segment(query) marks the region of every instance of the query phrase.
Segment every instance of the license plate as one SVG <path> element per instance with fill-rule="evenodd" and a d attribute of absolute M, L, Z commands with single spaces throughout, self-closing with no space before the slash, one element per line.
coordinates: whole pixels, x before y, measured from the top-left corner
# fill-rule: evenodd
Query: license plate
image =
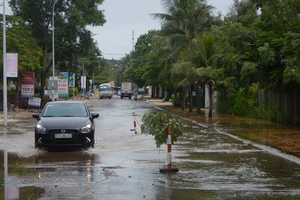
<path fill-rule="evenodd" d="M 55 138 L 72 138 L 72 134 L 66 134 L 68 133 L 64 134 L 55 134 Z"/>

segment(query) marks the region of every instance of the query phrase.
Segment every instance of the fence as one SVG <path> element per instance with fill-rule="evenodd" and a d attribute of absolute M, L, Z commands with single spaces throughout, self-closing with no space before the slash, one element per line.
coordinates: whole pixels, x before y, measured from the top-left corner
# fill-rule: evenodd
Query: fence
<path fill-rule="evenodd" d="M 269 90 L 260 90 L 258 93 L 258 106 L 261 112 L 265 114 L 266 115 L 261 115 L 264 117 L 268 117 L 272 120 L 278 122 L 290 123 L 295 124 L 299 124 L 300 126 L 300 88 L 299 84 L 289 88 L 283 91 L 276 92 Z"/>

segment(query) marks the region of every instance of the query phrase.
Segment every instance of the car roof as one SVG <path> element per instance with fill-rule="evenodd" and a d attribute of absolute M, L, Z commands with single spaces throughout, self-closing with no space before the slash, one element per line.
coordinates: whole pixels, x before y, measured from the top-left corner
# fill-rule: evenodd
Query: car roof
<path fill-rule="evenodd" d="M 83 101 L 69 101 L 63 100 L 65 101 L 52 101 L 47 103 L 48 105 L 53 104 L 87 104 Z"/>

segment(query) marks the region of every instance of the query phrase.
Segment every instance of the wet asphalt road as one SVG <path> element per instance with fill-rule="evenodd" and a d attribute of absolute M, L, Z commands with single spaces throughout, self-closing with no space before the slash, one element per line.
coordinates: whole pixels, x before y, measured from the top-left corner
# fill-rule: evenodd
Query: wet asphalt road
<path fill-rule="evenodd" d="M 296 199 L 300 199 L 300 159 L 262 145 L 258 145 L 249 141 L 240 139 L 220 130 L 208 127 L 201 123 L 187 120 L 185 124 L 185 133 L 172 148 L 172 166 L 180 171 L 175 174 L 159 174 L 159 169 L 166 168 L 166 145 L 157 150 L 153 137 L 140 134 L 141 119 L 144 113 L 150 110 L 153 106 L 144 101 L 136 101 L 114 96 L 113 99 L 98 99 L 86 100 L 92 112 L 98 112 L 101 116 L 95 120 L 96 126 L 96 143 L 94 149 L 51 152 L 33 149 L 33 128 L 36 121 L 32 118 L 24 120 L 16 126 L 3 129 L 0 135 L 0 149 L 5 150 L 0 152 L 1 180 L 0 199 L 5 199 L 5 194 L 9 197 L 19 197 L 19 199 L 57 199 L 112 200 L 138 200 L 142 199 L 157 200 L 168 199 L 172 200 L 217 199 Z M 4 177 L 4 158 L 7 151 L 8 162 L 8 176 Z M 134 119 L 137 123 L 137 134 L 130 130 L 134 128 Z"/>

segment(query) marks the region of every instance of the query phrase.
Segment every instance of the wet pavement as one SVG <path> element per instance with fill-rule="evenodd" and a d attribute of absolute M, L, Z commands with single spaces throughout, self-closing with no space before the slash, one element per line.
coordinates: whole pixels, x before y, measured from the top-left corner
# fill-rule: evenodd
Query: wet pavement
<path fill-rule="evenodd" d="M 268 140 L 262 140 L 267 133 L 266 129 L 277 130 L 279 126 L 260 121 L 259 125 L 251 120 L 240 120 L 222 116 L 217 116 L 212 120 L 208 120 L 203 113 L 200 117 L 186 112 L 176 111 L 165 102 L 137 101 L 115 97 L 111 99 L 94 99 L 86 101 L 93 112 L 99 112 L 100 117 L 95 120 L 97 132 L 95 148 L 86 150 L 56 151 L 34 150 L 33 141 L 33 129 L 36 119 L 25 117 L 14 124 L 9 121 L 9 127 L 0 130 L 0 149 L 5 150 L 0 152 L 0 176 L 1 180 L 0 199 L 10 199 L 7 197 L 19 197 L 15 199 L 116 199 L 120 200 L 161 199 L 181 200 L 208 199 L 300 199 L 300 157 L 285 153 L 269 139 L 277 134 L 269 131 Z M 140 134 L 141 119 L 144 113 L 156 106 L 184 117 L 184 134 L 172 148 L 172 166 L 179 169 L 179 173 L 171 174 L 165 174 L 159 173 L 159 169 L 166 168 L 166 144 L 157 150 L 153 136 Z M 290 132 L 288 128 L 281 128 L 287 134 L 296 135 L 299 130 L 294 128 L 294 134 Z M 132 130 L 135 119 L 137 123 L 137 135 Z M 7 174 L 6 176 L 4 163 L 7 154 Z M 285 140 L 277 139 L 283 144 Z"/>

